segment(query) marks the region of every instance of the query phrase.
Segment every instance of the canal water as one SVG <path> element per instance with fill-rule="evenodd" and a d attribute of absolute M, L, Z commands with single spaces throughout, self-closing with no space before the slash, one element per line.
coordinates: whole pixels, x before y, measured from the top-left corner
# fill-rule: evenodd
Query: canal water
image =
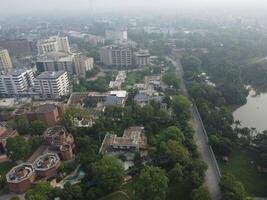
<path fill-rule="evenodd" d="M 257 96 L 255 91 L 251 89 L 247 98 L 247 103 L 244 105 L 235 110 L 233 114 L 234 118 L 234 120 L 238 120 L 241 121 L 241 127 L 247 127 L 252 128 L 250 127 L 256 128 L 258 132 L 263 132 L 261 131 L 267 130 L 267 93 L 257 94 Z"/>

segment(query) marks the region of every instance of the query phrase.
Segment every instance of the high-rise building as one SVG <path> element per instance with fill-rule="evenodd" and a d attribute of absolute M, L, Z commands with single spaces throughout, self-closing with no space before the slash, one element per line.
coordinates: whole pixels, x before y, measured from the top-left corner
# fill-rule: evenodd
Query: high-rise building
<path fill-rule="evenodd" d="M 67 73 L 68 72 L 62 71 L 53 72 L 51 71 L 47 71 L 42 73 L 34 79 L 34 90 L 37 94 L 36 98 L 45 99 L 57 99 L 61 97 L 62 96 L 70 94 L 69 81 Z"/>
<path fill-rule="evenodd" d="M 82 76 L 86 75 L 86 72 L 92 70 L 94 66 L 94 59 L 90 57 L 91 58 L 86 57 L 79 53 L 78 53 L 74 55 L 74 72 L 76 75 L 80 75 Z"/>
<path fill-rule="evenodd" d="M 70 53 L 70 47 L 68 39 L 68 37 L 66 37 L 52 36 L 47 39 L 39 40 L 38 40 L 37 44 L 38 54 L 41 55 L 51 52 L 59 52 Z"/>
<path fill-rule="evenodd" d="M 73 69 L 73 57 L 75 57 L 71 54 L 68 54 L 60 52 L 52 52 L 48 53 L 45 53 L 47 54 L 38 57 L 36 64 L 37 69 L 39 72 L 50 71 L 66 71 L 71 74 L 73 74 L 74 70 Z"/>
<path fill-rule="evenodd" d="M 101 62 L 105 65 L 112 66 L 118 66 L 125 67 L 132 66 L 133 62 L 133 55 L 132 51 L 129 47 L 125 46 L 105 46 L 107 47 L 102 47 L 100 50 L 100 58 Z"/>
<path fill-rule="evenodd" d="M 8 72 L 12 67 L 12 64 L 11 59 L 9 55 L 9 53 L 7 49 L 4 49 L 0 48 L 0 71 L 4 72 Z"/>
<path fill-rule="evenodd" d="M 19 95 L 26 94 L 33 85 L 33 80 L 34 78 L 32 69 L 13 69 L 12 71 L 7 74 L 3 75 L 0 76 L 0 94 L 9 95 Z"/>
<path fill-rule="evenodd" d="M 140 50 L 139 52 L 135 53 L 135 64 L 140 67 L 149 65 L 150 63 L 150 54 L 148 50 Z"/>

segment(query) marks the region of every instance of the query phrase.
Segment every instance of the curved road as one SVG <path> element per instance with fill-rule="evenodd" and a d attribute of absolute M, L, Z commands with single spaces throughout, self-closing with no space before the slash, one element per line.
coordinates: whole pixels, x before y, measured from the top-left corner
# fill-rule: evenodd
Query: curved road
<path fill-rule="evenodd" d="M 208 168 L 206 173 L 205 182 L 213 200 L 220 200 L 221 198 L 221 193 L 219 185 L 220 177 L 220 170 L 219 170 L 217 162 L 209 144 L 208 143 L 208 138 L 206 134 L 205 129 L 200 116 L 198 112 L 197 108 L 193 103 L 192 110 L 192 120 L 193 128 L 195 129 L 196 133 L 195 137 L 196 143 L 197 144 L 201 159 L 207 164 Z M 183 74 L 183 70 L 181 65 L 179 61 L 176 61 L 170 58 L 166 58 L 171 61 L 176 68 L 176 72 L 179 77 L 180 77 L 181 81 L 181 88 L 183 92 L 186 97 L 190 98 L 188 91 L 184 83 Z"/>

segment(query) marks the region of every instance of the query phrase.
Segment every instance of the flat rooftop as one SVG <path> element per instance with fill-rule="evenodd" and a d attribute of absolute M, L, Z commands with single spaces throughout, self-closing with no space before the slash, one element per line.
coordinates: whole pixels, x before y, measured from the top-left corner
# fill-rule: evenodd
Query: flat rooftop
<path fill-rule="evenodd" d="M 43 113 L 52 112 L 56 107 L 56 105 L 52 104 L 43 104 L 45 105 L 41 105 L 37 107 L 36 108 L 34 111 L 36 113 Z"/>
<path fill-rule="evenodd" d="M 38 76 L 37 75 L 36 79 L 56 79 L 63 75 L 63 74 L 67 72 L 64 71 L 47 71 L 43 72 Z"/>

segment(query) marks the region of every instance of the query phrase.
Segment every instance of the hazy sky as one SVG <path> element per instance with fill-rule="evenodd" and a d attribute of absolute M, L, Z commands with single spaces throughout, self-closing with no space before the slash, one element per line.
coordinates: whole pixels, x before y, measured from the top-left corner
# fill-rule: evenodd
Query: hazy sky
<path fill-rule="evenodd" d="M 94 12 L 103 11 L 103 12 L 110 11 L 128 10 L 129 11 L 138 10 L 142 9 L 143 10 L 152 11 L 159 10 L 163 12 L 169 10 L 173 10 L 177 12 L 204 11 L 227 11 L 232 12 L 236 11 L 251 12 L 255 13 L 259 12 L 266 11 L 267 7 L 267 0 L 0 0 L 0 13 L 24 13 L 36 11 L 41 11 L 45 12 L 50 11 L 54 12 L 61 11 L 77 11 L 94 10 Z"/>

